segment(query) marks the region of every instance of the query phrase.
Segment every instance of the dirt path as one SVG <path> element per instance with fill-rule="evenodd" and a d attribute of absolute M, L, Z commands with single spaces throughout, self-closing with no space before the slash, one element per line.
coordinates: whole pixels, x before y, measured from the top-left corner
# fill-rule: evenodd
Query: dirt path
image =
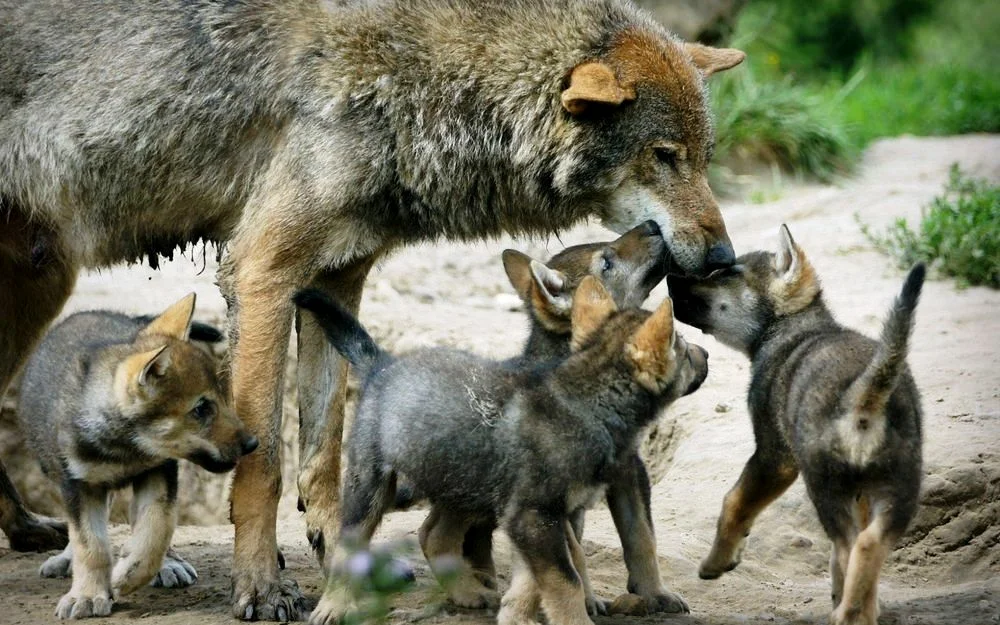
<path fill-rule="evenodd" d="M 934 280 L 925 286 L 909 361 L 923 394 L 925 413 L 925 476 L 923 506 L 911 532 L 890 558 L 882 585 L 883 624 L 972 625 L 1000 623 L 1000 358 L 1000 292 L 981 289 L 956 290 L 951 282 Z M 597 623 L 727 624 L 732 623 L 825 623 L 829 607 L 828 544 L 799 483 L 760 517 L 739 568 L 719 580 L 707 583 L 696 579 L 697 564 L 709 547 L 720 502 L 753 449 L 745 402 L 748 367 L 743 358 L 690 328 L 685 335 L 711 352 L 711 373 L 703 389 L 677 403 L 661 418 L 656 464 L 662 479 L 653 487 L 653 513 L 664 580 L 686 597 L 694 613 L 688 617 L 600 618 Z M 902 138 L 873 145 L 856 177 L 839 187 L 799 186 L 783 189 L 779 200 L 764 204 L 730 204 L 723 210 L 737 251 L 775 246 L 779 223 L 787 223 L 823 278 L 826 298 L 840 321 L 874 335 L 903 275 L 865 242 L 855 220 L 855 212 L 865 222 L 881 226 L 900 216 L 912 217 L 942 188 L 950 163 L 957 161 L 972 174 L 1000 180 L 1000 137 L 973 136 L 937 139 Z M 396 351 L 429 344 L 457 345 L 504 357 L 516 351 L 525 333 L 524 314 L 513 309 L 498 252 L 513 243 L 503 240 L 486 244 L 411 248 L 389 259 L 372 277 L 361 315 L 377 337 Z M 175 542 L 202 575 L 193 588 L 177 591 L 146 589 L 116 605 L 112 622 L 140 619 L 151 625 L 230 623 L 227 600 L 232 528 L 225 526 L 181 527 Z M 146 268 L 118 269 L 84 277 L 66 311 L 100 306 L 147 312 L 165 306 L 193 288 L 198 291 L 201 317 L 221 320 L 223 304 L 212 284 L 213 262 L 200 274 L 201 257 L 177 260 L 156 273 Z M 11 553 L 0 538 L 0 624 L 52 623 L 52 609 L 69 582 L 36 577 L 45 555 Z M 609 599 L 623 591 L 625 572 L 617 537 L 606 509 L 590 512 L 584 542 L 596 591 Z M 304 524 L 294 508 L 294 481 L 286 478 L 278 540 L 288 560 L 288 571 L 313 599 L 319 595 L 319 574 L 304 540 Z M 400 601 L 394 622 L 408 622 L 421 615 L 428 624 L 492 623 L 492 614 L 431 608 L 439 602 L 423 558 L 413 556 L 418 573 L 418 590 Z M 543 257 L 567 244 L 608 237 L 598 226 L 578 227 L 557 241 L 512 244 Z M 415 511 L 389 515 L 377 539 L 413 538 L 424 513 Z M 507 542 L 499 538 L 498 559 L 505 582 L 510 553 Z M 219 509 L 203 510 L 204 518 L 225 518 L 225 498 L 215 497 Z M 654 306 L 666 293 L 660 286 L 646 306 Z"/>

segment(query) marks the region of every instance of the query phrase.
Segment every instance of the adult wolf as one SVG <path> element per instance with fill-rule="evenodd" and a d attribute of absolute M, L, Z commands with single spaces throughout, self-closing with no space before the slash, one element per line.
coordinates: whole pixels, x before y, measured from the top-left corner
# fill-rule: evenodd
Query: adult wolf
<path fill-rule="evenodd" d="M 244 619 L 296 618 L 302 607 L 295 583 L 278 579 L 275 533 L 282 378 L 293 316 L 291 294 L 303 286 L 321 287 L 355 312 L 367 271 L 387 249 L 413 241 L 551 232 L 593 215 L 618 232 L 654 218 L 670 247 L 675 272 L 698 274 L 733 263 L 734 253 L 705 175 L 714 142 L 703 78 L 740 63 L 742 52 L 681 43 L 625 0 L 400 0 L 325 4 L 317 0 L 82 0 L 0 0 L 0 291 L 5 295 L 0 312 L 0 390 L 5 386 L 69 295 L 77 270 L 155 254 L 201 238 L 228 242 L 218 281 L 230 307 L 231 373 L 235 409 L 261 445 L 237 467 L 231 503 L 235 534 L 232 613 Z M 325 537 L 336 529 L 346 364 L 325 342 L 313 320 L 300 317 L 298 327 L 301 466 L 298 481 L 311 541 L 325 566 Z M 0 505 L 4 530 L 15 534 L 40 527 L 6 487 Z"/>

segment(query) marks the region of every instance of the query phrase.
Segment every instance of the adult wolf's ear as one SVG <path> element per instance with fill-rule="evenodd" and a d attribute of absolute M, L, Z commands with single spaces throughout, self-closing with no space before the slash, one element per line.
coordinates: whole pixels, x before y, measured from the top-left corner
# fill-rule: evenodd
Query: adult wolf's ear
<path fill-rule="evenodd" d="M 625 86 L 620 83 L 611 67 L 599 61 L 592 61 L 583 63 L 574 67 L 570 74 L 569 85 L 561 94 L 561 102 L 564 109 L 572 115 L 579 115 L 584 113 L 593 105 L 617 106 L 627 100 L 635 99 L 635 91 L 629 86 Z"/>
<path fill-rule="evenodd" d="M 674 346 L 676 339 L 673 314 L 672 299 L 666 298 L 656 310 L 635 332 L 626 345 L 626 356 L 634 366 L 638 382 L 654 392 L 659 391 L 663 384 L 670 380 L 676 365 Z"/>
<path fill-rule="evenodd" d="M 617 307 L 613 299 L 599 280 L 589 275 L 582 280 L 573 297 L 571 321 L 572 326 L 571 347 L 572 351 L 578 351 L 594 333 L 613 314 L 617 311 Z"/>
<path fill-rule="evenodd" d="M 739 50 L 730 48 L 717 48 L 695 43 L 685 43 L 684 48 L 691 57 L 694 64 L 706 78 L 717 72 L 729 69 L 741 63 L 746 57 L 745 53 Z"/>
<path fill-rule="evenodd" d="M 141 335 L 162 335 L 186 341 L 189 337 L 196 299 L 196 294 L 192 292 L 177 302 L 173 304 L 146 326 L 142 331 Z"/>
<path fill-rule="evenodd" d="M 812 302 L 818 294 L 820 289 L 819 280 L 804 253 L 794 241 L 787 226 L 782 224 L 779 234 L 781 243 L 778 251 L 774 256 L 773 265 L 776 275 L 768 290 L 776 312 L 780 314 L 791 314 L 804 308 Z"/>

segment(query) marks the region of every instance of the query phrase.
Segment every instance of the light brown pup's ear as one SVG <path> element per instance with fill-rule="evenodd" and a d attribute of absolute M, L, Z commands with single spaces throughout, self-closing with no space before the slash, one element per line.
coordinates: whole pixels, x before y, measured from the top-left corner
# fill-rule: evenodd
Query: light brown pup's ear
<path fill-rule="evenodd" d="M 531 309 L 536 319 L 551 331 L 564 333 L 569 331 L 569 321 L 572 304 L 572 295 L 565 275 L 518 251 L 509 249 L 503 252 L 502 257 L 504 267 L 510 281 L 520 297 Z"/>
<path fill-rule="evenodd" d="M 572 327 L 571 350 L 578 351 L 586 342 L 617 310 L 616 304 L 601 282 L 597 278 L 588 275 L 582 280 L 573 297 L 571 323 Z"/>
<path fill-rule="evenodd" d="M 578 115 L 587 111 L 588 107 L 594 104 L 611 105 L 619 105 L 625 101 L 635 99 L 635 91 L 630 87 L 621 85 L 611 67 L 599 61 L 591 61 L 576 66 L 570 74 L 569 85 L 561 94 L 561 100 L 563 108 L 572 115 Z"/>
<path fill-rule="evenodd" d="M 767 289 L 776 312 L 780 315 L 798 312 L 810 304 L 820 292 L 820 285 L 814 269 L 803 251 L 794 241 L 787 226 L 782 224 L 779 233 L 781 243 L 778 251 L 774 256 L 773 267 L 777 275 Z"/>
<path fill-rule="evenodd" d="M 173 304 L 151 322 L 141 331 L 141 335 L 161 335 L 170 337 L 180 340 L 187 340 L 189 335 L 196 302 L 196 294 L 192 292 L 177 302 Z"/>
<path fill-rule="evenodd" d="M 635 332 L 626 345 L 626 355 L 634 367 L 638 382 L 651 391 L 657 392 L 672 378 L 676 363 L 674 348 L 676 337 L 674 325 L 672 299 L 666 298 L 656 310 Z"/>
<path fill-rule="evenodd" d="M 695 43 L 684 43 L 685 49 L 691 57 L 694 64 L 706 78 L 712 74 L 732 68 L 741 63 L 746 57 L 745 53 L 739 50 L 730 48 L 717 48 Z"/>

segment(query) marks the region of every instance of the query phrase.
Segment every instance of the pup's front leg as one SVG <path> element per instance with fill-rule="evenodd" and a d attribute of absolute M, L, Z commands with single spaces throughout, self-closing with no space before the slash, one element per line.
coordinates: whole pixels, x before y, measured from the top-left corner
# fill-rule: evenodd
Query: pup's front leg
<path fill-rule="evenodd" d="M 606 499 L 622 544 L 628 574 L 627 589 L 630 594 L 617 598 L 610 607 L 611 612 L 641 616 L 652 612 L 689 613 L 689 607 L 681 596 L 672 592 L 663 584 L 658 564 L 655 537 L 650 507 L 650 484 L 647 469 L 638 454 L 634 454 L 615 472 L 609 484 Z"/>
<path fill-rule="evenodd" d="M 159 572 L 170 544 L 176 521 L 177 461 L 170 461 L 158 469 L 145 474 L 133 482 L 133 500 L 131 509 L 132 529 L 126 556 L 115 565 L 112 577 L 112 584 L 116 597 L 130 593 L 151 581 Z"/>
<path fill-rule="evenodd" d="M 569 542 L 572 531 L 565 516 L 556 516 L 537 508 L 523 508 L 514 513 L 508 523 L 508 532 L 513 542 L 530 569 L 539 590 L 542 608 L 550 625 L 593 625 L 587 611 L 585 587 L 570 557 Z"/>
<path fill-rule="evenodd" d="M 111 557 L 107 529 L 108 509 L 107 504 L 108 494 L 106 489 L 92 487 L 77 481 L 65 480 L 62 486 L 63 497 L 69 514 L 69 527 L 70 543 L 73 548 L 73 579 L 70 591 L 61 598 L 57 605 L 55 613 L 60 619 L 105 616 L 110 614 L 113 601 L 111 591 Z"/>

